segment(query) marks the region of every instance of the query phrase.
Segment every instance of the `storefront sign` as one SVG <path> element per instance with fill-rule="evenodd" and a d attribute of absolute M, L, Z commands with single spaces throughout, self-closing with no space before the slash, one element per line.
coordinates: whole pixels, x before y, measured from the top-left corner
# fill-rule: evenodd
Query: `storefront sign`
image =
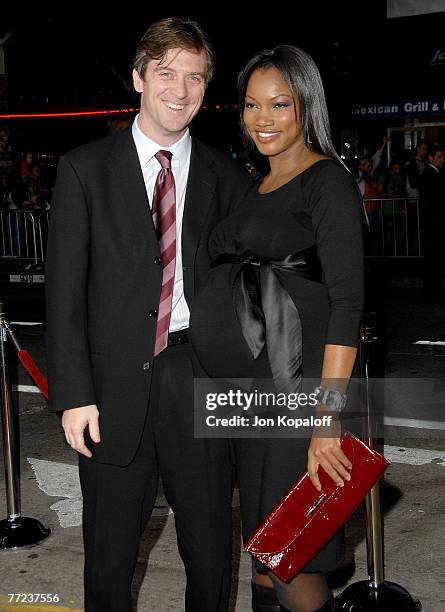
<path fill-rule="evenodd" d="M 445 97 L 439 97 L 430 99 L 409 99 L 395 103 L 384 104 L 358 105 L 353 106 L 351 114 L 354 119 L 402 118 L 407 117 L 425 117 L 437 115 L 445 115 Z"/>
<path fill-rule="evenodd" d="M 437 49 L 434 54 L 433 58 L 431 59 L 430 64 L 432 66 L 445 64 L 445 51 L 440 49 Z"/>

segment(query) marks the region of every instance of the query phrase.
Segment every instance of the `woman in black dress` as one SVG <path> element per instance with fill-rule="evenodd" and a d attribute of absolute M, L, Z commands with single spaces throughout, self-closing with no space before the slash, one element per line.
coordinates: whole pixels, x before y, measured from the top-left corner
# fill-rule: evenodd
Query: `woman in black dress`
<path fill-rule="evenodd" d="M 214 264 L 206 285 L 194 306 L 191 324 L 193 345 L 201 364 L 209 376 L 217 378 L 246 378 L 300 381 L 301 377 L 314 378 L 335 394 L 350 377 L 356 357 L 363 298 L 362 213 L 360 198 L 353 178 L 341 163 L 331 143 L 324 93 L 318 69 L 308 55 L 295 47 L 284 45 L 260 53 L 250 60 L 238 78 L 242 126 L 248 141 L 269 159 L 270 170 L 234 212 L 216 227 L 210 238 L 209 247 Z M 340 486 L 349 476 L 350 462 L 340 448 L 340 426 L 336 420 L 328 434 L 312 429 L 306 438 L 284 439 L 231 439 L 236 464 L 244 538 L 248 538 L 296 479 L 307 469 L 316 488 L 321 489 L 317 471 L 320 465 Z M 286 609 L 301 612 L 333 610 L 333 601 L 323 573 L 335 565 L 343 553 L 343 535 L 340 531 L 290 584 L 283 583 L 258 563 L 253 564 L 253 609 L 262 611 Z M 245 309 L 246 300 L 252 299 L 252 287 L 260 306 L 249 313 Z M 263 326 L 264 342 L 256 324 Z M 313 411 L 316 415 L 323 407 L 318 405 Z"/>

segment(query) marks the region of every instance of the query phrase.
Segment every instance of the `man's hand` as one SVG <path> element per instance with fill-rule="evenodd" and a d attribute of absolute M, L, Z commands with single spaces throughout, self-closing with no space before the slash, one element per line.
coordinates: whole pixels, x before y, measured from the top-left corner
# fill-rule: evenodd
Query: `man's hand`
<path fill-rule="evenodd" d="M 62 417 L 62 425 L 65 433 L 65 437 L 68 443 L 73 449 L 89 458 L 92 458 L 92 453 L 85 444 L 84 435 L 84 429 L 88 426 L 90 438 L 96 443 L 100 443 L 99 418 L 99 412 L 96 405 L 88 405 L 81 407 L 65 410 Z"/>
<path fill-rule="evenodd" d="M 321 491 L 321 484 L 317 473 L 319 464 L 334 481 L 339 486 L 344 486 L 344 479 L 349 481 L 351 478 L 348 470 L 352 469 L 352 464 L 341 448 L 341 431 L 340 424 L 334 422 L 330 429 L 332 433 L 332 437 L 321 437 L 322 433 L 315 427 L 310 445 L 308 451 L 308 462 L 307 467 L 312 483 L 318 491 Z"/>

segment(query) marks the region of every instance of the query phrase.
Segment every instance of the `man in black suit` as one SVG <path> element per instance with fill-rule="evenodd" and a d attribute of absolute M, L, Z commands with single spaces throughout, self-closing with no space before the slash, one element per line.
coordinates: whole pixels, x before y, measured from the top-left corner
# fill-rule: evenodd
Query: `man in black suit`
<path fill-rule="evenodd" d="M 133 76 L 135 89 L 141 94 L 141 109 L 131 128 L 72 151 L 60 160 L 53 204 L 46 266 L 47 310 L 47 341 L 50 411 L 63 411 L 62 422 L 67 441 L 79 454 L 79 466 L 84 502 L 83 528 L 85 552 L 85 611 L 90 612 L 128 612 L 132 609 L 130 592 L 140 537 L 154 507 L 160 473 L 168 502 L 174 510 L 179 549 L 187 573 L 186 610 L 211 612 L 226 610 L 230 586 L 230 465 L 224 441 L 193 439 L 193 376 L 199 374 L 187 336 L 190 309 L 210 267 L 206 243 L 213 226 L 242 198 L 251 181 L 246 173 L 225 155 L 191 137 L 187 128 L 200 108 L 207 85 L 213 74 L 213 54 L 198 23 L 171 17 L 155 23 L 146 31 L 135 53 Z M 155 354 L 160 296 L 165 280 L 165 263 L 159 227 L 151 219 L 161 173 L 174 177 L 176 218 L 174 284 L 170 300 L 167 346 Z"/>
<path fill-rule="evenodd" d="M 440 144 L 435 144 L 430 148 L 428 156 L 428 165 L 419 178 L 420 209 L 421 215 L 421 245 L 424 257 L 423 264 L 423 290 L 426 298 L 435 298 L 443 295 L 444 252 L 443 241 L 443 229 L 445 222 L 445 178 L 443 172 L 445 157 L 444 147 Z"/>

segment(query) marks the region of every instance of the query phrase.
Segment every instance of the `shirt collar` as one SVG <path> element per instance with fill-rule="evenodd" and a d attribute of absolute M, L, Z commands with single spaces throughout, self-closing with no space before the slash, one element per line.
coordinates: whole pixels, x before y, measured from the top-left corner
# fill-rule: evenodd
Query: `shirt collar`
<path fill-rule="evenodd" d="M 191 137 L 188 129 L 180 140 L 169 146 L 164 146 L 160 145 L 145 135 L 140 128 L 138 122 L 139 113 L 133 121 L 132 130 L 133 137 L 137 150 L 141 167 L 150 161 L 159 150 L 166 150 L 171 152 L 173 156 L 173 161 L 178 160 L 181 165 L 187 163 L 191 152 Z"/>
<path fill-rule="evenodd" d="M 428 163 L 428 166 L 432 167 L 435 171 L 436 169 L 436 172 L 440 174 L 440 170 L 433 164 Z"/>

